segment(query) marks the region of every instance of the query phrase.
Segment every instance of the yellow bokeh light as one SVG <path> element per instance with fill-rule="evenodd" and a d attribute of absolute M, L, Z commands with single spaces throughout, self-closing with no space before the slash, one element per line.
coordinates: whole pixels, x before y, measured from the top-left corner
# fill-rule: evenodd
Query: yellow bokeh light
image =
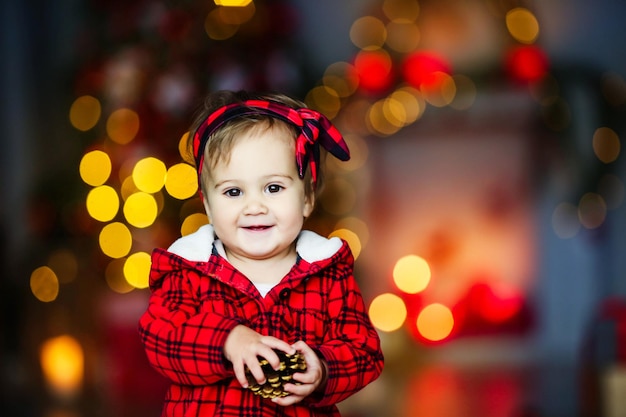
<path fill-rule="evenodd" d="M 184 161 L 191 165 L 195 164 L 194 158 L 192 152 L 190 152 L 189 143 L 188 144 L 190 132 L 185 132 L 181 137 L 178 144 L 178 150 L 181 157 Z"/>
<path fill-rule="evenodd" d="M 195 213 L 186 217 L 181 226 L 181 235 L 185 236 L 195 232 L 202 226 L 209 223 L 209 219 L 205 213 Z"/>
<path fill-rule="evenodd" d="M 619 155 L 621 148 L 620 140 L 617 134 L 613 129 L 606 127 L 600 127 L 594 132 L 592 144 L 594 152 L 598 159 L 604 163 L 610 163 L 616 161 Z"/>
<path fill-rule="evenodd" d="M 369 309 L 369 316 L 374 326 L 381 331 L 390 332 L 394 331 L 402 327 L 407 317 L 407 309 L 403 300 L 397 295 L 389 293 L 385 293 L 379 295 L 372 300 Z"/>
<path fill-rule="evenodd" d="M 450 309 L 444 305 L 438 303 L 434 303 L 424 307 L 418 316 L 416 324 L 419 334 L 426 339 L 432 341 L 439 341 L 444 339 L 450 335 L 454 326 L 454 318 Z"/>
<path fill-rule="evenodd" d="M 533 43 L 537 38 L 539 34 L 539 24 L 534 14 L 527 9 L 519 7 L 511 10 L 506 14 L 506 25 L 509 32 L 513 38 L 522 43 L 529 44 Z"/>
<path fill-rule="evenodd" d="M 84 355 L 83 350 L 79 342 L 74 338 L 68 335 L 62 335 L 46 340 L 42 345 L 40 351 L 40 358 L 41 368 L 48 387 L 56 394 L 65 398 L 71 398 L 79 393 L 83 381 L 84 373 Z"/>
<path fill-rule="evenodd" d="M 139 131 L 140 122 L 138 114 L 133 110 L 125 108 L 122 108 L 115 111 L 107 118 L 106 129 L 108 135 L 111 140 L 119 144 L 126 144 L 132 141 Z"/>
<path fill-rule="evenodd" d="M 355 217 L 346 217 L 338 221 L 335 225 L 335 229 L 340 229 L 345 228 L 353 231 L 357 234 L 362 245 L 364 247 L 366 246 L 369 240 L 369 229 L 366 223 L 362 220 Z"/>
<path fill-rule="evenodd" d="M 133 226 L 140 228 L 144 228 L 153 224 L 156 219 L 158 212 L 158 206 L 155 197 L 147 193 L 142 192 L 138 192 L 129 196 L 124 203 L 123 212 L 127 222 Z"/>
<path fill-rule="evenodd" d="M 94 150 L 84 155 L 81 160 L 79 166 L 79 172 L 82 180 L 87 184 L 93 186 L 99 186 L 104 184 L 109 179 L 112 168 L 112 164 L 109 155 L 100 150 Z"/>
<path fill-rule="evenodd" d="M 204 28 L 207 35 L 210 39 L 217 40 L 225 40 L 235 35 L 239 28 L 239 24 L 227 24 L 223 19 L 220 12 L 220 8 L 216 8 L 207 14 L 204 24 Z"/>
<path fill-rule="evenodd" d="M 131 292 L 135 288 L 127 282 L 124 276 L 123 268 L 126 261 L 125 259 L 113 259 L 107 266 L 105 270 L 105 278 L 106 282 L 110 289 L 117 293 L 121 294 L 125 294 Z"/>
<path fill-rule="evenodd" d="M 384 0 L 382 7 L 383 12 L 390 21 L 409 22 L 413 22 L 418 18 L 420 10 L 419 4 L 417 0 Z"/>
<path fill-rule="evenodd" d="M 90 216 L 95 219 L 102 222 L 107 222 L 113 219 L 116 215 L 119 209 L 119 198 L 115 190 L 111 187 L 106 185 L 102 185 L 91 190 L 87 196 L 86 203 L 87 210 Z"/>
<path fill-rule="evenodd" d="M 424 290 L 430 282 L 431 274 L 430 268 L 426 260 L 416 255 L 408 255 L 399 259 L 396 263 L 393 270 L 393 279 L 397 287 L 402 291 L 409 294 L 415 294 Z"/>
<path fill-rule="evenodd" d="M 359 83 L 358 75 L 353 65 L 343 61 L 338 61 L 328 66 L 325 71 L 322 80 L 324 86 L 331 88 L 338 96 L 344 98 L 350 96 L 357 90 Z"/>
<path fill-rule="evenodd" d="M 140 289 L 147 288 L 149 284 L 149 274 L 151 263 L 151 258 L 149 254 L 144 252 L 138 252 L 129 256 L 124 264 L 123 270 L 126 281 L 134 287 Z"/>
<path fill-rule="evenodd" d="M 385 107 L 385 99 L 381 99 L 372 104 L 366 116 L 366 125 L 371 132 L 379 136 L 388 136 L 400 131 L 400 126 L 391 122 L 386 116 Z"/>
<path fill-rule="evenodd" d="M 247 6 L 252 3 L 252 0 L 215 0 L 214 2 L 216 5 L 228 7 L 243 7 Z"/>
<path fill-rule="evenodd" d="M 155 193 L 161 190 L 164 186 L 167 173 L 167 169 L 164 162 L 154 157 L 147 157 L 138 161 L 133 168 L 132 174 L 133 182 L 138 189 L 146 193 Z"/>
<path fill-rule="evenodd" d="M 115 222 L 107 225 L 102 229 L 99 235 L 99 242 L 102 252 L 106 255 L 112 258 L 120 258 L 125 256 L 130 252 L 132 245 L 132 236 L 130 231 L 125 224 L 119 222 Z"/>
<path fill-rule="evenodd" d="M 184 200 L 194 196 L 198 190 L 198 175 L 194 167 L 186 163 L 180 163 L 168 168 L 165 183 L 165 188 L 168 194 L 177 199 Z"/>
<path fill-rule="evenodd" d="M 361 242 L 357 234 L 352 231 L 348 229 L 343 228 L 339 229 L 333 231 L 328 237 L 338 237 L 344 239 L 348 244 L 353 254 L 355 261 L 359 257 L 362 247 Z"/>
<path fill-rule="evenodd" d="M 419 90 L 409 87 L 404 87 L 394 91 L 390 96 L 389 99 L 402 105 L 403 117 L 396 116 L 396 119 L 401 120 L 403 125 L 411 124 L 421 117 L 426 107 L 425 102 Z"/>
<path fill-rule="evenodd" d="M 589 229 L 594 229 L 600 227 L 605 221 L 607 213 L 607 207 L 603 198 L 599 194 L 593 193 L 587 193 L 581 197 L 578 207 L 578 212 L 580 223 L 585 227 Z"/>
<path fill-rule="evenodd" d="M 85 95 L 77 98 L 71 106 L 69 114 L 70 122 L 75 129 L 82 131 L 86 131 L 94 127 L 100 119 L 101 113 L 101 105 L 98 99 L 88 95 Z"/>
<path fill-rule="evenodd" d="M 59 281 L 54 271 L 49 266 L 44 266 L 37 268 L 31 273 L 30 280 L 30 286 L 32 294 L 40 301 L 45 302 L 50 302 L 56 300 L 59 292 Z"/>
<path fill-rule="evenodd" d="M 139 191 L 133 180 L 132 175 L 130 175 L 125 178 L 122 181 L 120 188 L 120 192 L 122 200 L 126 201 L 128 197 L 133 194 Z"/>
<path fill-rule="evenodd" d="M 387 31 L 383 22 L 378 18 L 371 16 L 365 16 L 358 19 L 352 24 L 349 35 L 354 45 L 363 50 L 373 50 L 381 48 L 387 37 Z"/>
<path fill-rule="evenodd" d="M 424 98 L 428 103 L 436 107 L 443 107 L 452 103 L 456 95 L 456 85 L 453 78 L 448 73 L 437 71 L 431 75 L 433 81 L 431 83 L 421 86 L 421 91 Z"/>

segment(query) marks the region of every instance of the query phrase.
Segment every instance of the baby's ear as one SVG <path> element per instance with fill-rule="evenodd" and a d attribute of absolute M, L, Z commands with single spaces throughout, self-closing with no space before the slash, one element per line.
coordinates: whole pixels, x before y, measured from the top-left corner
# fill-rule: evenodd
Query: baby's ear
<path fill-rule="evenodd" d="M 305 193 L 305 200 L 303 208 L 303 216 L 304 218 L 308 218 L 312 213 L 314 208 L 315 202 L 315 195 L 312 191 L 311 193 Z"/>
<path fill-rule="evenodd" d="M 211 221 L 210 208 L 207 198 L 203 195 L 202 198 L 203 205 L 208 218 L 209 218 L 209 222 Z"/>

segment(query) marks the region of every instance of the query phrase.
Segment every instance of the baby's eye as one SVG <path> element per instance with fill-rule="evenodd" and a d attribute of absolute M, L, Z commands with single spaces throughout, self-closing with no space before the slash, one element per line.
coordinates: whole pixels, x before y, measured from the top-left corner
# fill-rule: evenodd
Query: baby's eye
<path fill-rule="evenodd" d="M 235 188 L 232 188 L 225 191 L 224 194 L 229 197 L 236 197 L 241 195 L 242 193 L 243 192 L 239 189 Z"/>
<path fill-rule="evenodd" d="M 276 193 L 280 191 L 284 188 L 280 185 L 276 184 L 271 184 L 267 186 L 266 190 L 270 193 Z"/>

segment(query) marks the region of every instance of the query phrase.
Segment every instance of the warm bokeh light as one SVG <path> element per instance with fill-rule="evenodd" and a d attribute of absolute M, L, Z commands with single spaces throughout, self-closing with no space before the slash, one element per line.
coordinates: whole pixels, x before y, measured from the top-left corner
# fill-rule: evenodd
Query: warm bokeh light
<path fill-rule="evenodd" d="M 620 153 L 621 147 L 620 139 L 615 131 L 608 127 L 600 127 L 594 132 L 592 144 L 593 146 L 593 150 L 598 159 L 604 163 L 610 163 L 616 161 Z"/>
<path fill-rule="evenodd" d="M 117 215 L 119 208 L 119 198 L 115 190 L 111 187 L 106 185 L 102 185 L 91 190 L 88 194 L 86 201 L 87 210 L 90 216 L 96 220 L 103 222 L 107 222 L 113 219 Z"/>
<path fill-rule="evenodd" d="M 94 97 L 87 95 L 77 98 L 72 104 L 70 109 L 69 116 L 70 122 L 75 129 L 82 131 L 86 131 L 92 129 L 98 122 L 101 116 L 101 108 L 100 101 Z"/>
<path fill-rule="evenodd" d="M 252 0 L 214 0 L 215 4 L 219 6 L 232 7 L 244 7 L 252 3 Z"/>
<path fill-rule="evenodd" d="M 578 207 L 578 214 L 580 222 L 583 226 L 589 229 L 594 229 L 600 227 L 605 221 L 607 213 L 607 208 L 604 199 L 598 193 L 586 193 L 580 199 Z"/>
<path fill-rule="evenodd" d="M 419 334 L 427 340 L 432 341 L 441 341 L 450 335 L 454 327 L 454 318 L 450 309 L 443 304 L 433 303 L 423 308 L 418 316 L 416 324 Z"/>
<path fill-rule="evenodd" d="M 50 302 L 56 300 L 59 292 L 59 281 L 57 276 L 51 268 L 47 266 L 37 267 L 31 274 L 30 279 L 30 288 L 32 293 L 39 301 L 46 302 Z"/>
<path fill-rule="evenodd" d="M 403 109 L 404 117 L 402 120 L 402 125 L 408 125 L 419 119 L 422 115 L 426 107 L 426 104 L 420 91 L 412 87 L 403 87 L 393 91 L 389 97 L 390 100 L 394 100 L 401 104 Z"/>
<path fill-rule="evenodd" d="M 202 226 L 209 223 L 209 219 L 205 213 L 193 213 L 185 218 L 181 226 L 181 236 L 185 236 L 195 232 Z"/>
<path fill-rule="evenodd" d="M 138 252 L 129 256 L 124 263 L 123 270 L 124 276 L 127 282 L 134 287 L 140 289 L 147 288 L 149 284 L 149 275 L 151 263 L 151 258 L 149 254 L 144 252 Z"/>
<path fill-rule="evenodd" d="M 393 269 L 393 280 L 397 287 L 402 291 L 409 294 L 415 294 L 424 290 L 429 284 L 431 277 L 431 272 L 427 261 L 421 257 L 414 255 L 408 255 L 399 259 L 396 263 Z"/>
<path fill-rule="evenodd" d="M 553 212 L 551 221 L 552 227 L 555 233 L 559 238 L 564 239 L 570 238 L 576 236 L 581 228 L 581 224 L 578 215 L 578 208 L 570 203 L 564 202 L 556 206 Z"/>
<path fill-rule="evenodd" d="M 392 99 L 381 99 L 372 104 L 366 116 L 366 125 L 372 134 L 379 136 L 389 136 L 399 131 L 402 126 L 402 122 L 406 119 L 406 113 L 402 105 L 398 100 Z"/>
<path fill-rule="evenodd" d="M 167 173 L 167 169 L 164 163 L 160 160 L 154 157 L 147 157 L 138 161 L 133 168 L 132 174 L 133 182 L 140 191 L 147 193 L 155 193 L 162 189 L 165 183 Z"/>
<path fill-rule="evenodd" d="M 430 104 L 436 107 L 443 107 L 452 103 L 456 95 L 456 86 L 453 78 L 447 73 L 440 71 L 435 71 L 430 76 L 430 81 L 427 83 L 422 83 L 421 90 L 424 99 Z"/>
<path fill-rule="evenodd" d="M 48 259 L 47 265 L 56 273 L 59 283 L 68 283 L 75 280 L 78 272 L 78 261 L 75 253 L 68 249 L 57 249 L 51 253 Z"/>
<path fill-rule="evenodd" d="M 189 148 L 188 143 L 190 132 L 185 132 L 181 137 L 178 144 L 178 150 L 181 157 L 183 161 L 193 166 L 195 163 L 192 153 Z"/>
<path fill-rule="evenodd" d="M 130 252 L 132 245 L 132 236 L 130 231 L 125 224 L 119 222 L 115 222 L 106 225 L 101 231 L 99 235 L 99 244 L 101 249 L 104 254 L 112 258 L 120 258 L 126 256 Z"/>
<path fill-rule="evenodd" d="M 382 9 L 384 14 L 390 21 L 409 22 L 415 22 L 419 16 L 420 8 L 419 4 L 417 0 L 384 0 L 382 4 Z"/>
<path fill-rule="evenodd" d="M 122 180 L 120 188 L 120 194 L 123 201 L 127 200 L 129 196 L 139 191 L 140 191 L 136 185 L 135 184 L 132 175 L 128 176 Z"/>
<path fill-rule="evenodd" d="M 362 249 L 361 241 L 356 233 L 348 229 L 343 228 L 339 229 L 333 231 L 328 237 L 337 237 L 341 238 L 347 242 L 353 254 L 355 260 L 358 259 Z"/>
<path fill-rule="evenodd" d="M 195 195 L 198 190 L 198 176 L 194 167 L 186 163 L 180 163 L 174 165 L 168 169 L 165 181 L 165 188 L 168 194 L 176 199 L 183 200 L 187 199 Z"/>
<path fill-rule="evenodd" d="M 225 40 L 234 36 L 237 32 L 239 28 L 240 24 L 230 24 L 224 21 L 221 11 L 221 8 L 216 8 L 207 14 L 204 24 L 204 28 L 207 35 L 210 39 L 217 40 Z"/>
<path fill-rule="evenodd" d="M 420 32 L 418 27 L 414 22 L 400 21 L 393 21 L 388 23 L 386 27 L 387 31 L 386 45 L 392 50 L 401 53 L 408 53 L 414 51 L 418 47 L 420 40 Z"/>
<path fill-rule="evenodd" d="M 512 48 L 507 54 L 505 60 L 505 64 L 513 79 L 523 83 L 531 83 L 540 81 L 545 77 L 548 71 L 548 58 L 544 51 L 538 47 L 533 45 L 526 45 Z"/>
<path fill-rule="evenodd" d="M 138 228 L 144 228 L 153 224 L 156 219 L 158 212 L 158 206 L 155 197 L 150 194 L 142 192 L 136 192 L 128 197 L 124 203 L 123 210 L 124 215 L 128 223 Z"/>
<path fill-rule="evenodd" d="M 538 38 L 539 32 L 539 25 L 537 20 L 533 13 L 527 9 L 519 7 L 511 10 L 506 14 L 506 25 L 509 32 L 514 39 L 521 43 L 530 44 L 534 42 Z"/>
<path fill-rule="evenodd" d="M 349 34 L 352 43 L 357 47 L 364 50 L 374 50 L 380 48 L 385 42 L 387 36 L 387 32 L 384 23 L 378 18 L 371 16 L 365 16 L 355 20 L 352 25 Z"/>
<path fill-rule="evenodd" d="M 397 330 L 403 326 L 407 316 L 407 309 L 403 300 L 397 295 L 389 293 L 384 293 L 375 297 L 372 301 L 369 308 L 369 316 L 374 326 L 381 331 L 390 332 Z"/>
<path fill-rule="evenodd" d="M 138 114 L 133 110 L 125 108 L 121 108 L 111 113 L 106 122 L 106 130 L 108 135 L 111 140 L 119 144 L 127 144 L 135 138 L 139 130 L 140 122 Z"/>
<path fill-rule="evenodd" d="M 65 399 L 70 399 L 76 396 L 80 391 L 82 386 L 84 375 L 84 352 L 79 342 L 71 336 L 67 335 L 62 335 L 46 340 L 42 345 L 40 351 L 40 361 L 41 367 L 46 384 L 52 391 L 56 395 Z"/>
<path fill-rule="evenodd" d="M 384 50 L 380 49 L 375 51 L 362 51 L 357 54 L 354 61 L 354 66 L 359 78 L 359 87 L 367 92 L 376 93 L 381 92 L 390 87 L 393 81 L 392 64 L 391 56 Z"/>
<path fill-rule="evenodd" d="M 446 59 L 435 52 L 431 51 L 418 51 L 406 56 L 402 65 L 402 73 L 405 80 L 412 86 L 420 90 L 432 86 L 437 87 L 441 81 L 439 73 L 451 74 L 451 65 Z"/>
<path fill-rule="evenodd" d="M 524 298 L 521 290 L 513 285 L 502 282 L 493 283 L 487 283 L 477 282 L 471 288 L 469 294 L 469 302 L 472 308 L 479 316 L 492 323 L 502 323 L 512 318 L 522 309 L 524 302 Z"/>
<path fill-rule="evenodd" d="M 334 229 L 348 229 L 352 231 L 357 234 L 361 243 L 363 247 L 367 246 L 367 243 L 369 239 L 369 228 L 366 222 L 356 217 L 351 216 L 343 218 L 336 223 Z"/>
<path fill-rule="evenodd" d="M 359 82 L 358 75 L 354 66 L 346 62 L 340 61 L 328 66 L 325 71 L 322 80 L 323 85 L 330 88 L 333 91 L 341 98 L 348 97 L 354 93 L 357 90 Z"/>
<path fill-rule="evenodd" d="M 339 111 L 341 107 L 341 102 L 338 93 L 333 89 L 327 86 L 319 86 L 310 90 L 305 97 L 305 101 L 308 106 L 319 111 L 325 115 L 330 119 L 333 119 Z"/>
<path fill-rule="evenodd" d="M 110 177 L 112 166 L 111 160 L 108 154 L 100 150 L 95 150 L 85 154 L 81 159 L 79 166 L 79 172 L 82 180 L 87 184 L 93 186 L 99 186 L 104 184 Z"/>

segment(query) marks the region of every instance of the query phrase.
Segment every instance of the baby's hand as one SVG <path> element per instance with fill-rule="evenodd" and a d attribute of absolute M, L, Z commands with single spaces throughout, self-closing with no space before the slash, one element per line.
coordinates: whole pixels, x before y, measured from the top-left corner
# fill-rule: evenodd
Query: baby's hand
<path fill-rule="evenodd" d="M 300 384 L 287 383 L 283 387 L 285 391 L 291 394 L 284 397 L 278 397 L 271 400 L 279 405 L 286 406 L 291 405 L 301 401 L 308 396 L 317 390 L 323 388 L 326 382 L 326 365 L 308 345 L 304 341 L 299 341 L 291 346 L 303 355 L 307 366 L 305 372 L 299 372 L 294 374 L 292 378 Z"/>
<path fill-rule="evenodd" d="M 258 360 L 259 356 L 265 358 L 275 370 L 280 366 L 280 361 L 273 349 L 277 349 L 293 355 L 296 351 L 294 347 L 281 340 L 271 336 L 264 336 L 249 328 L 242 325 L 237 325 L 231 332 L 227 338 L 224 345 L 224 356 L 232 363 L 235 376 L 242 387 L 247 388 L 248 384 L 245 372 L 246 366 L 257 382 L 261 384 L 265 382 L 265 376 Z"/>

